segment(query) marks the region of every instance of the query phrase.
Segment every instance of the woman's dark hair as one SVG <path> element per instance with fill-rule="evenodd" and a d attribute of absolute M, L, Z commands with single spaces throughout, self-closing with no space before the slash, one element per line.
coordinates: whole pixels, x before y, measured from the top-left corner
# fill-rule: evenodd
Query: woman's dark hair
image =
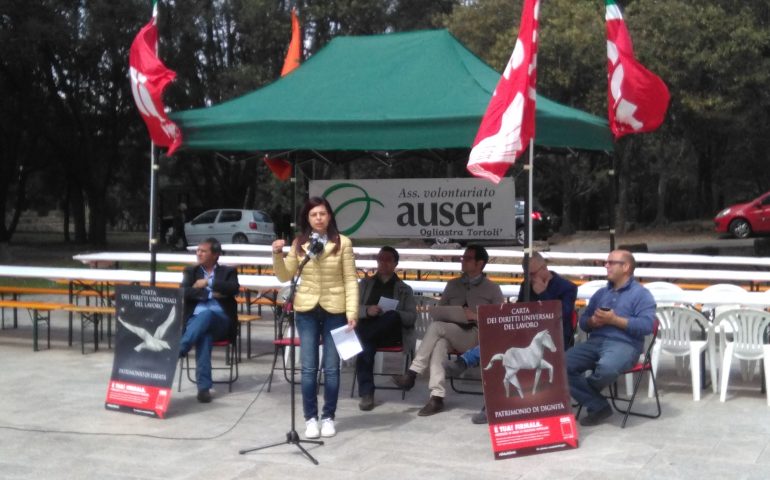
<path fill-rule="evenodd" d="M 301 246 L 308 241 L 312 232 L 312 227 L 308 219 L 310 210 L 318 206 L 324 206 L 328 213 L 330 218 L 329 224 L 327 228 L 327 240 L 335 244 L 334 250 L 331 252 L 336 254 L 339 250 L 340 246 L 340 236 L 333 210 L 328 201 L 322 197 L 310 197 L 303 206 L 299 216 L 299 222 L 300 232 L 296 241 L 295 250 L 299 256 L 303 253 Z"/>

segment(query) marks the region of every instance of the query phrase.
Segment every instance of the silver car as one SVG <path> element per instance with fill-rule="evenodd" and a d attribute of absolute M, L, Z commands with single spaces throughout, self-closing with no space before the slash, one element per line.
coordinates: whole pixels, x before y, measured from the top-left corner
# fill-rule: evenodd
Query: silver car
<path fill-rule="evenodd" d="M 212 237 L 223 243 L 238 243 L 269 244 L 275 239 L 274 226 L 268 214 L 259 210 L 216 209 L 206 211 L 185 224 L 184 229 L 187 242 L 192 245 L 197 244 L 206 239 Z"/>

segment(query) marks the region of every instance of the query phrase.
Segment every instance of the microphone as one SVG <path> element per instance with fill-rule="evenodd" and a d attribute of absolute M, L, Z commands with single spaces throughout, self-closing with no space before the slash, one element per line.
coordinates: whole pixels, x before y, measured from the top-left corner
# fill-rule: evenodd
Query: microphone
<path fill-rule="evenodd" d="M 310 239 L 310 243 L 307 254 L 310 259 L 315 258 L 324 250 L 324 244 L 317 232 L 313 232 Z"/>

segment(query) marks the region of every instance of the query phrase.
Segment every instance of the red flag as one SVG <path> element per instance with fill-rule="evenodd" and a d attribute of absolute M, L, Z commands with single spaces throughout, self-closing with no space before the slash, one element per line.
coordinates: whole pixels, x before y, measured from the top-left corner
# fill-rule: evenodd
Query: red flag
<path fill-rule="evenodd" d="M 635 59 L 631 39 L 620 10 L 614 0 L 605 0 L 606 8 L 607 53 L 608 61 L 608 115 L 610 127 L 616 140 L 627 134 L 653 131 L 661 125 L 665 117 L 670 97 L 668 88 L 658 76 L 648 70 Z"/>
<path fill-rule="evenodd" d="M 511 57 L 497 85 L 483 118 L 472 148 L 467 168 L 473 176 L 482 177 L 498 183 L 516 159 L 528 146 L 535 133 L 536 71 L 539 0 L 525 0 L 516 44 Z"/>
<path fill-rule="evenodd" d="M 299 67 L 301 59 L 301 42 L 300 27 L 295 8 L 292 8 L 291 13 L 292 34 L 289 46 L 281 73 L 282 77 Z"/>
<path fill-rule="evenodd" d="M 264 161 L 272 172 L 279 180 L 284 181 L 288 180 L 292 174 L 292 164 L 285 160 L 278 158 L 269 158 L 268 156 L 264 156 Z"/>
<path fill-rule="evenodd" d="M 176 73 L 165 66 L 157 57 L 156 50 L 158 33 L 154 15 L 152 20 L 142 28 L 135 38 L 131 46 L 129 55 L 130 75 L 132 91 L 135 102 L 146 125 L 152 140 L 157 146 L 168 147 L 167 155 L 171 156 L 182 143 L 182 136 L 178 126 L 167 117 L 162 99 L 162 94 L 167 84 L 174 80 Z"/>

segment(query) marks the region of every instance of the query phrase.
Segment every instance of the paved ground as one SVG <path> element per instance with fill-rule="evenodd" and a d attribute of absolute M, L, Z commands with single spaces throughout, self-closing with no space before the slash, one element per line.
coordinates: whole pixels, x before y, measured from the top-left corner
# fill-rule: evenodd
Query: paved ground
<path fill-rule="evenodd" d="M 66 346 L 64 316 L 54 318 L 54 341 L 50 350 L 31 351 L 31 327 L 25 312 L 19 328 L 0 331 L 0 360 L 3 382 L 0 406 L 0 476 L 5 479 L 237 479 L 254 478 L 277 479 L 408 479 L 565 478 L 727 478 L 766 479 L 770 468 L 770 410 L 756 380 L 746 384 L 734 370 L 730 394 L 725 404 L 707 390 L 701 403 L 692 402 L 688 379 L 675 377 L 671 361 L 662 365 L 661 394 L 664 415 L 656 420 L 631 418 L 627 427 L 621 430 L 618 414 L 607 425 L 581 430 L 579 449 L 498 461 L 494 461 L 486 428 L 469 423 L 481 400 L 478 396 L 450 394 L 447 398 L 448 411 L 432 417 L 416 417 L 427 396 L 424 378 L 402 401 L 397 391 L 379 391 L 377 396 L 378 406 L 371 412 L 359 412 L 356 399 L 349 398 L 352 370 L 345 369 L 338 413 L 338 435 L 308 449 L 321 463 L 315 467 L 291 444 L 240 456 L 239 449 L 284 441 L 289 425 L 289 385 L 278 377 L 270 394 L 264 390 L 272 355 L 264 355 L 241 362 L 241 377 L 231 394 L 220 387 L 212 404 L 202 405 L 195 400 L 195 389 L 188 383 L 173 397 L 168 418 L 160 420 L 104 410 L 104 400 L 112 363 L 112 350 L 80 354 L 80 345 Z M 273 326 L 266 320 L 254 328 L 253 349 L 258 352 L 269 352 Z"/>

